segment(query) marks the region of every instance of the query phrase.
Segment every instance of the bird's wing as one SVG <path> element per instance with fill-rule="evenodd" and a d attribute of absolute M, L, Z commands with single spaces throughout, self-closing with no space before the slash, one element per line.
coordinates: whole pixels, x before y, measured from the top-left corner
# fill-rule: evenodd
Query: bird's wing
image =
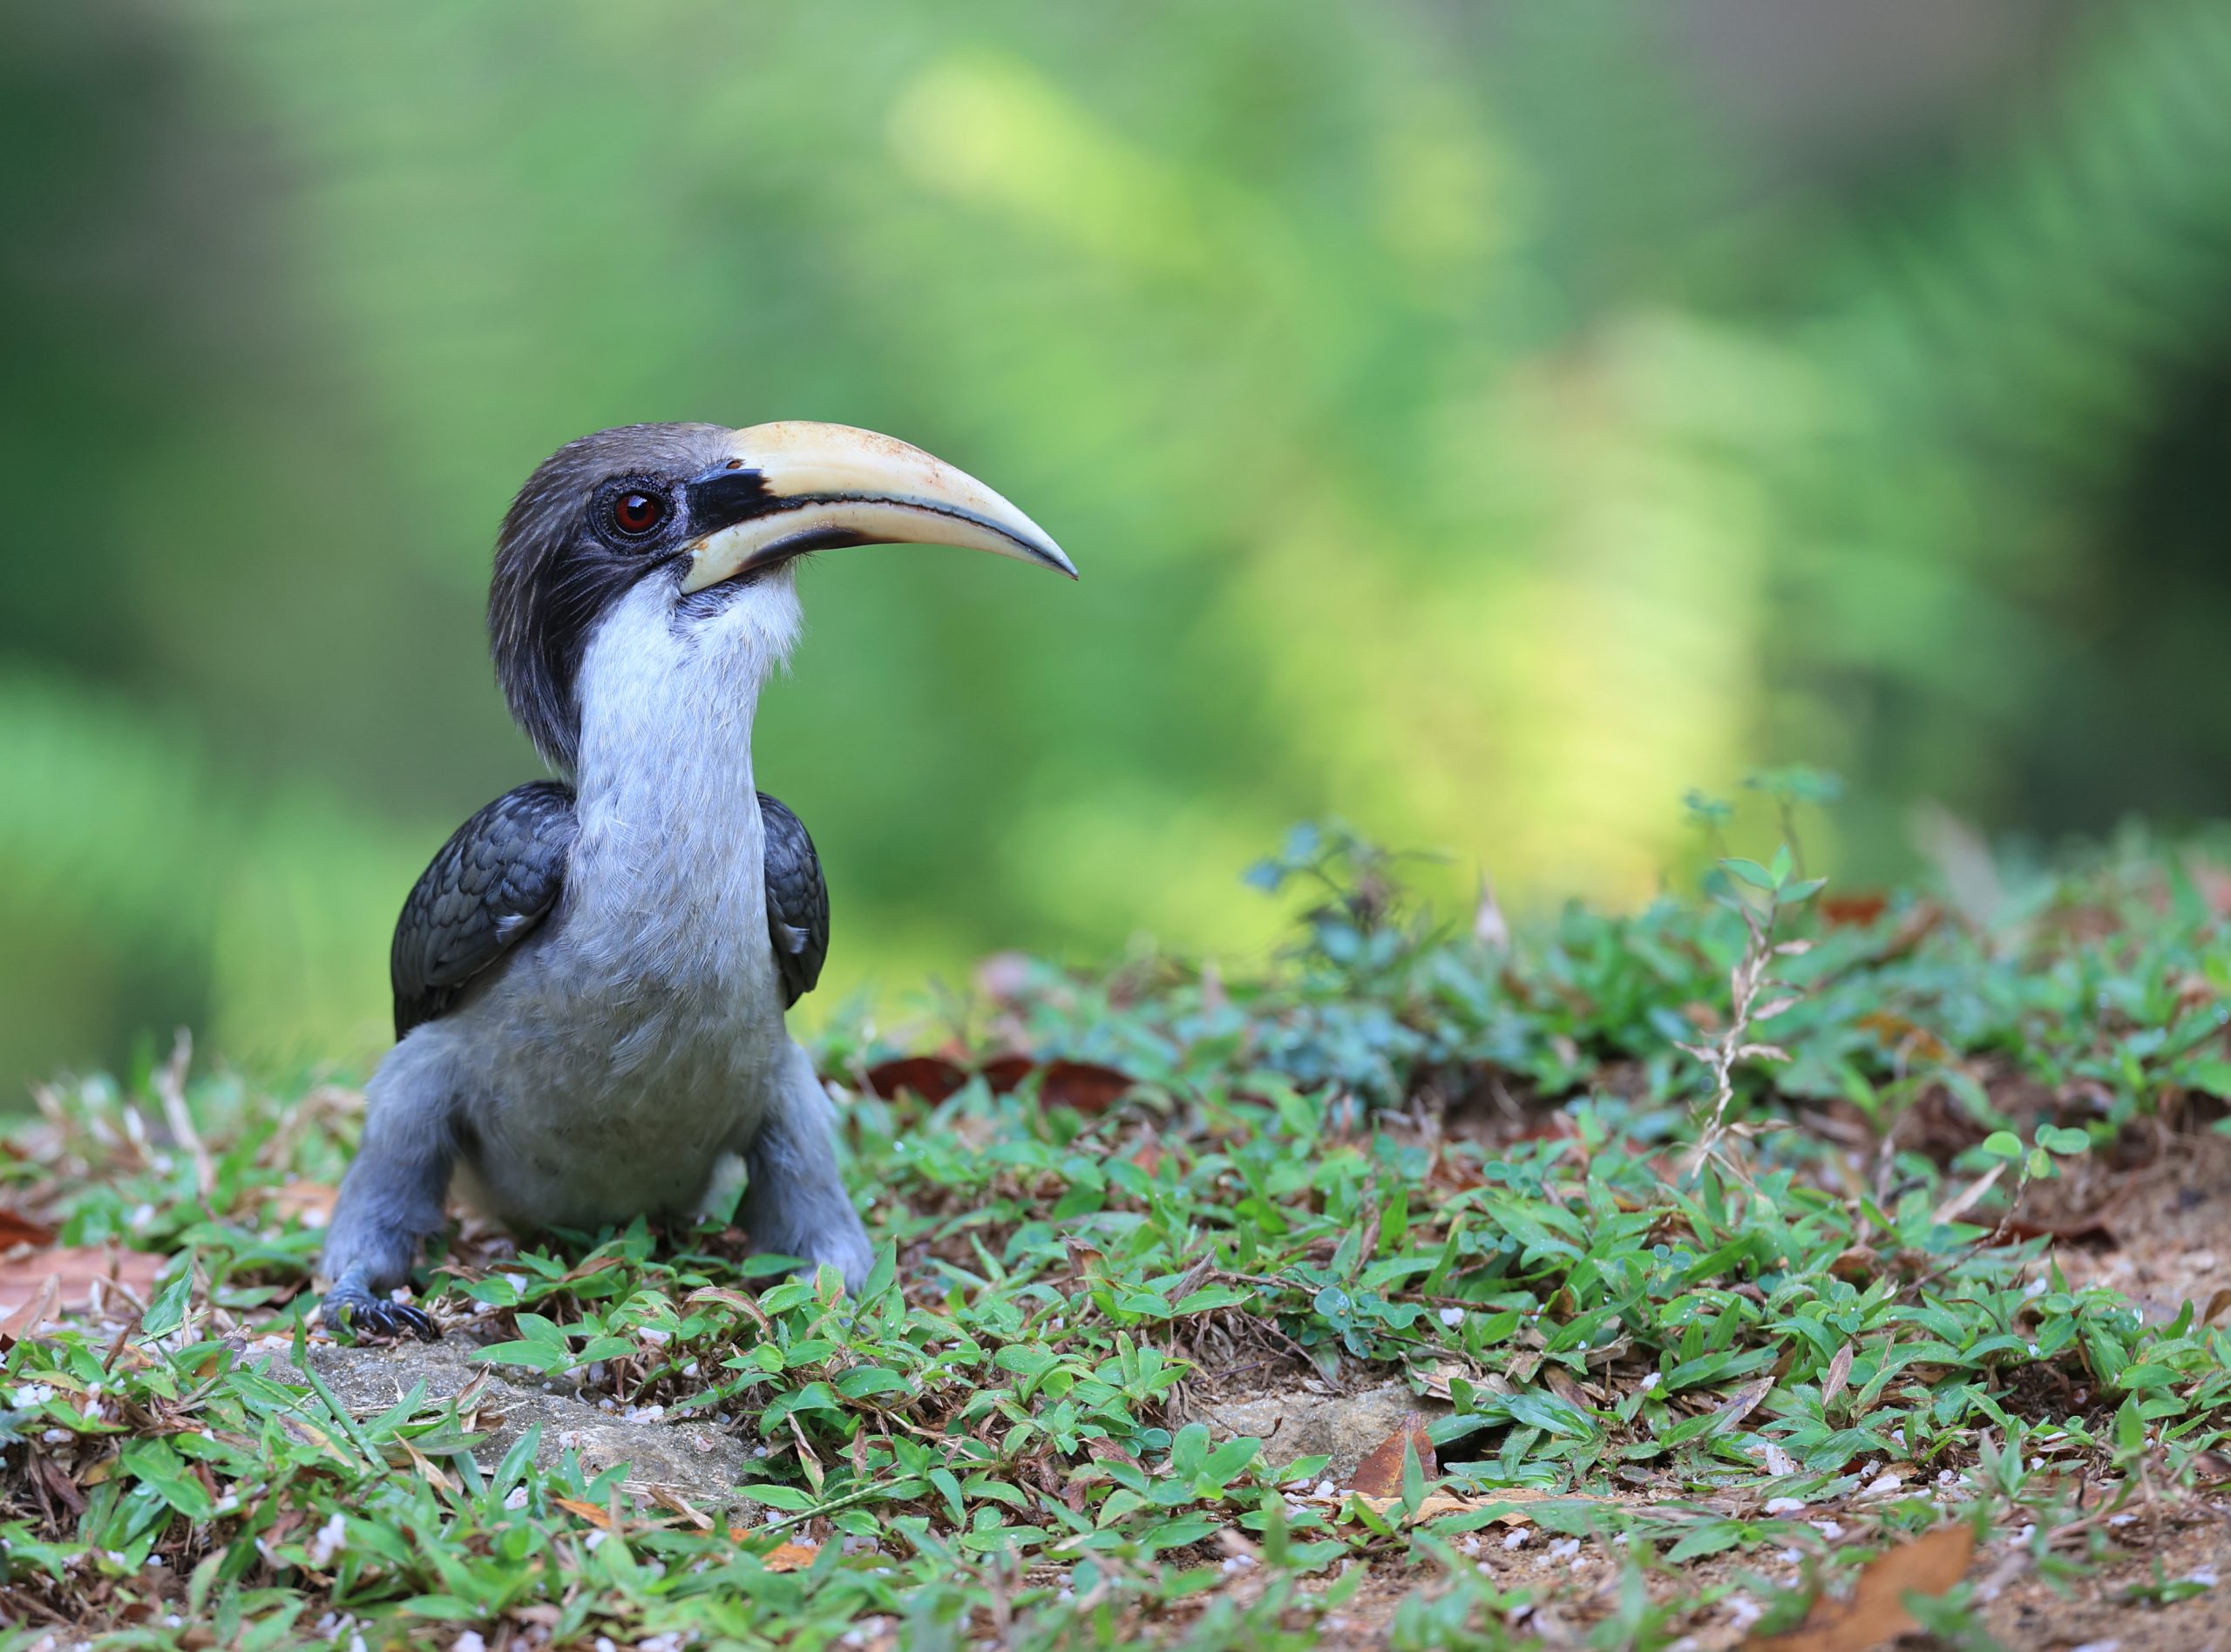
<path fill-rule="evenodd" d="M 390 956 L 397 1038 L 450 1011 L 470 979 L 492 965 L 546 914 L 559 897 L 567 858 L 579 829 L 573 789 L 558 782 L 542 781 L 519 787 L 469 818 L 438 851 L 408 897 L 397 922 Z"/>
<path fill-rule="evenodd" d="M 770 932 L 787 1008 L 816 985 L 828 953 L 831 910 L 819 860 L 810 836 L 797 816 L 778 800 L 762 791 L 758 796 L 764 828 L 764 865 Z"/>

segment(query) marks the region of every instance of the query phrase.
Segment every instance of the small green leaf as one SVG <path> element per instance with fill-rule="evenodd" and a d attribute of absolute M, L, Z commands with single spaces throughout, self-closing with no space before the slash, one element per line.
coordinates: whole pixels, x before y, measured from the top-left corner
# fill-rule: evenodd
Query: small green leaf
<path fill-rule="evenodd" d="M 2182 1083 L 2221 1099 L 2231 1099 L 2231 1060 L 2211 1058 L 2194 1061 L 2185 1067 L 2181 1074 Z"/>
<path fill-rule="evenodd" d="M 175 1263 L 172 1277 L 156 1295 L 142 1321 L 141 1336 L 149 1338 L 166 1336 L 179 1330 L 185 1322 L 192 1290 L 198 1253 L 190 1252 Z"/>

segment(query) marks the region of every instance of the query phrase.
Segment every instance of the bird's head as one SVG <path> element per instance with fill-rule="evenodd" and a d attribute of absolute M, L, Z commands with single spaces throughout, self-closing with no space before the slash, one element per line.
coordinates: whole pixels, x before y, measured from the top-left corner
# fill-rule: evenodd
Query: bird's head
<path fill-rule="evenodd" d="M 977 480 L 910 445 L 870 431 L 823 423 L 783 422 L 736 430 L 698 423 L 644 424 L 606 430 L 567 443 L 537 469 L 507 511 L 498 542 L 488 613 L 498 677 L 512 712 L 548 761 L 568 768 L 575 760 L 581 722 L 576 689 L 583 659 L 600 624 L 641 588 L 665 605 L 677 627 L 756 619 L 785 636 L 797 621 L 791 565 L 805 552 L 877 543 L 945 544 L 991 552 L 1076 575 L 1060 547 L 1019 510 Z"/>

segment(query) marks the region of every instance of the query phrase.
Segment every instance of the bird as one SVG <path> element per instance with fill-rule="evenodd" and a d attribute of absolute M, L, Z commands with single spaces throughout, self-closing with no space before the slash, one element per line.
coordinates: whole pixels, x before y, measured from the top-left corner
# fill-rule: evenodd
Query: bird
<path fill-rule="evenodd" d="M 422 1308 L 394 1300 L 452 1192 L 516 1229 L 579 1229 L 697 1213 L 727 1161 L 741 1159 L 747 1182 L 736 1214 L 756 1250 L 836 1269 L 857 1292 L 873 1263 L 868 1236 L 838 1173 L 833 1105 L 785 1016 L 820 977 L 831 936 L 827 889 L 814 843 L 796 813 L 756 787 L 750 736 L 760 690 L 801 637 L 797 568 L 807 552 L 877 542 L 956 545 L 1005 555 L 1076 578 L 1070 559 L 1029 517 L 971 476 L 898 439 L 840 424 L 789 420 L 735 430 L 711 423 L 649 423 L 607 430 L 568 443 L 535 469 L 502 519 L 487 603 L 491 652 L 506 705 L 553 773 L 501 796 L 466 821 L 435 855 L 403 904 L 390 956 L 396 1039 L 369 1080 L 363 1136 L 340 1188 L 322 1252 L 323 1320 L 365 1335 L 439 1334 Z"/>

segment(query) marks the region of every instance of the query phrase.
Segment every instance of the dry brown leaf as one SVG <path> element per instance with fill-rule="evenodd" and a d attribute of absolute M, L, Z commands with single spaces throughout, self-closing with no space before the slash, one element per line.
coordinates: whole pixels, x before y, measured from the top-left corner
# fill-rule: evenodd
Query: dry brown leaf
<path fill-rule="evenodd" d="M 1437 1475 L 1437 1458 L 1423 1418 L 1414 1415 L 1406 1424 L 1372 1449 L 1359 1464 L 1350 1480 L 1350 1490 L 1373 1499 L 1398 1498 L 1401 1493 L 1406 1446 L 1414 1446 L 1423 1475 L 1429 1480 Z"/>
<path fill-rule="evenodd" d="M 0 1263 L 0 1328 L 17 1337 L 31 1334 L 49 1314 L 90 1309 L 95 1294 L 103 1283 L 115 1283 L 143 1301 L 149 1294 L 166 1259 L 159 1255 L 110 1247 L 64 1247 L 36 1251 Z M 18 1326 L 16 1317 L 44 1297 L 49 1279 L 56 1283 L 55 1300 L 33 1320 Z"/>
<path fill-rule="evenodd" d="M 1882 915 L 1889 904 L 1888 897 L 1882 893 L 1868 891 L 1826 896 L 1820 900 L 1817 909 L 1828 926 L 1862 926 L 1872 923 Z"/>
<path fill-rule="evenodd" d="M 1590 1498 L 1534 1488 L 1501 1488 L 1475 1497 L 1446 1493 L 1428 1493 L 1415 1513 L 1404 1517 L 1400 1496 L 1378 1496 L 1358 1492 L 1343 1493 L 1331 1497 L 1309 1497 L 1299 1500 L 1337 1512 L 1359 1503 L 1380 1518 L 1413 1525 L 1454 1514 L 1474 1513 L 1491 1507 L 1498 1508 L 1493 1522 L 1506 1525 L 1532 1524 L 1532 1517 L 1522 1508 L 1501 1506 L 1550 1501 L 1593 1501 Z"/>
<path fill-rule="evenodd" d="M 1840 1394 L 1848 1382 L 1854 1356 L 1855 1344 L 1847 1342 L 1833 1357 L 1823 1382 L 1821 1402 L 1824 1408 Z"/>
<path fill-rule="evenodd" d="M 1874 1011 L 1857 1018 L 1857 1026 L 1874 1032 L 1886 1049 L 1895 1052 L 1909 1052 L 1929 1060 L 1939 1060 L 1950 1054 L 1945 1045 L 1934 1032 L 1900 1015 L 1886 1011 Z"/>
<path fill-rule="evenodd" d="M 1949 1224 L 1965 1214 L 2001 1179 L 2010 1161 L 2000 1161 L 1960 1192 L 1945 1201 L 1932 1214 L 1931 1220 L 1934 1224 Z"/>
<path fill-rule="evenodd" d="M 1452 1380 L 1458 1378 L 1473 1378 L 1472 1368 L 1465 1362 L 1455 1359 L 1440 1359 L 1426 1369 L 1413 1368 L 1412 1376 L 1420 1387 L 1422 1397 L 1447 1403 L 1453 1400 Z"/>
<path fill-rule="evenodd" d="M 1040 1077 L 1040 1098 L 1045 1104 L 1067 1106 L 1082 1113 L 1095 1114 L 1108 1110 L 1133 1087 L 1133 1078 L 1120 1070 L 1097 1063 L 1061 1059 L 1041 1062 L 1027 1053 L 1009 1052 L 984 1060 L 975 1069 L 996 1094 L 1013 1092 L 1034 1073 Z M 945 1100 L 967 1081 L 968 1070 L 947 1057 L 932 1055 L 902 1058 L 877 1064 L 862 1076 L 868 1089 L 887 1100 L 909 1090 L 932 1104 Z"/>
<path fill-rule="evenodd" d="M 1816 1599 L 1799 1628 L 1772 1636 L 1753 1636 L 1744 1643 L 1748 1652 L 1868 1652 L 1919 1626 L 1902 1603 L 1906 1594 L 1940 1596 L 1962 1580 L 1971 1559 L 1974 1544 L 1973 1530 L 1964 1523 L 1940 1527 L 1886 1552 L 1863 1567 L 1848 1600 Z"/>
<path fill-rule="evenodd" d="M 1086 1114 L 1105 1112 L 1131 1090 L 1134 1081 L 1128 1073 L 1097 1063 L 1061 1060 L 1050 1062 L 1043 1068 L 1040 1093 L 1041 1101 L 1048 1105 L 1064 1105 Z"/>
<path fill-rule="evenodd" d="M 37 1295 L 0 1321 L 0 1342 L 10 1345 L 17 1339 L 37 1330 L 53 1312 L 59 1299 L 60 1281 L 58 1276 L 49 1275 L 43 1283 Z"/>
<path fill-rule="evenodd" d="M 1027 1054 L 1012 1053 L 993 1057 L 983 1062 L 979 1070 L 993 1093 L 1005 1093 L 1015 1089 L 1037 1065 L 1035 1059 Z"/>
<path fill-rule="evenodd" d="M 960 1088 L 967 1076 L 957 1064 L 939 1056 L 915 1056 L 887 1060 L 870 1068 L 861 1076 L 867 1088 L 880 1098 L 890 1100 L 910 1091 L 932 1105 L 942 1102 Z"/>
<path fill-rule="evenodd" d="M 566 1509 L 599 1528 L 609 1530 L 612 1524 L 610 1512 L 607 1507 L 579 1500 L 558 1498 L 552 1500 L 557 1506 Z"/>
<path fill-rule="evenodd" d="M 1769 1375 L 1754 1380 L 1734 1391 L 1719 1408 L 1712 1432 L 1716 1434 L 1732 1431 L 1764 1401 L 1772 1391 L 1775 1379 Z"/>
<path fill-rule="evenodd" d="M 1110 1439 L 1093 1436 L 1083 1442 L 1088 1453 L 1095 1459 L 1120 1461 L 1134 1469 L 1140 1469 L 1142 1466 L 1135 1456 Z"/>
<path fill-rule="evenodd" d="M 1830 1262 L 1829 1271 L 1833 1276 L 1863 1288 L 1882 1270 L 1882 1260 L 1872 1248 L 1862 1244 L 1848 1248 Z"/>
<path fill-rule="evenodd" d="M 2205 1310 L 2200 1315 L 2199 1323 L 2203 1325 L 2213 1324 L 2220 1314 L 2231 1306 L 2231 1286 L 2218 1288 L 2211 1296 Z"/>
<path fill-rule="evenodd" d="M 762 1557 L 762 1563 L 768 1571 L 783 1573 L 806 1570 L 815 1563 L 820 1551 L 817 1546 L 783 1541 Z"/>
<path fill-rule="evenodd" d="M 1435 1493 L 1425 1495 L 1414 1514 L 1402 1515 L 1400 1497 L 1378 1497 L 1359 1493 L 1353 1494 L 1353 1500 L 1363 1504 L 1381 1518 L 1396 1520 L 1400 1524 L 1417 1524 L 1455 1513 L 1468 1513 L 1485 1506 L 1482 1501 L 1449 1493 Z M 1498 1523 L 1511 1524 L 1528 1523 L 1528 1518 L 1514 1510 L 1497 1516 Z"/>
<path fill-rule="evenodd" d="M 22 1243 L 42 1247 L 52 1244 L 57 1230 L 51 1225 L 10 1209 L 0 1207 L 0 1251 Z"/>
<path fill-rule="evenodd" d="M 1576 1378 L 1562 1366 L 1546 1364 L 1540 1371 L 1540 1381 L 1560 1398 L 1577 1410 L 1586 1412 L 1592 1409 L 1593 1398 Z"/>

